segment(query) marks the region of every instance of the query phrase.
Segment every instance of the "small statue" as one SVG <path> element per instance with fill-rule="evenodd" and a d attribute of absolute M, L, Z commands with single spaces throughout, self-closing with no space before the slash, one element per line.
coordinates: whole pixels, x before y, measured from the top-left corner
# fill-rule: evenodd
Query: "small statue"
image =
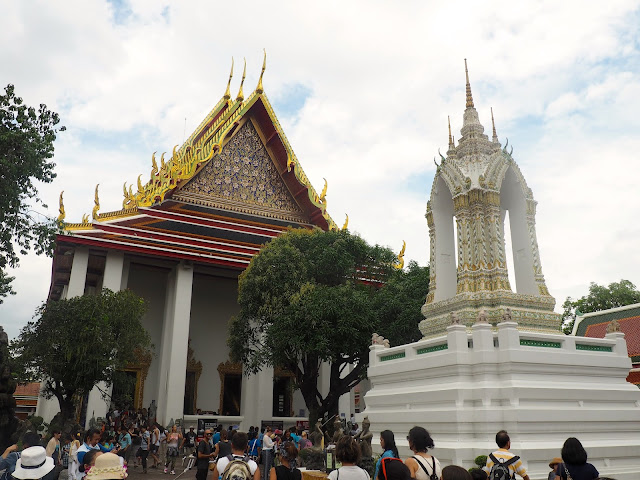
<path fill-rule="evenodd" d="M 370 427 L 370 422 L 368 418 L 369 417 L 365 417 L 362 423 L 362 430 L 353 438 L 359 442 L 362 455 L 363 458 L 367 458 L 372 456 L 372 448 L 371 444 L 373 436 L 369 429 Z"/>
<path fill-rule="evenodd" d="M 322 432 L 320 419 L 318 420 L 315 425 L 313 432 L 309 436 L 314 448 L 322 448 L 322 441 L 324 437 L 324 433 Z"/>
<path fill-rule="evenodd" d="M 620 324 L 619 324 L 618 320 L 614 319 L 608 325 L 606 331 L 606 333 L 611 333 L 620 332 L 621 330 Z"/>
<path fill-rule="evenodd" d="M 450 315 L 450 324 L 453 325 L 458 325 L 460 324 L 460 320 L 458 314 L 454 312 L 451 312 Z"/>
<path fill-rule="evenodd" d="M 478 315 L 475 323 L 478 324 L 484 324 L 488 323 L 488 319 L 487 314 L 484 308 L 482 309 L 481 309 Z"/>
<path fill-rule="evenodd" d="M 155 400 L 152 400 L 148 411 L 149 419 L 153 421 L 155 421 L 157 408 Z"/>
<path fill-rule="evenodd" d="M 507 308 L 502 317 L 503 322 L 511 322 L 512 320 L 512 316 L 510 308 Z"/>
<path fill-rule="evenodd" d="M 332 438 L 332 442 L 336 445 L 340 438 L 344 436 L 343 428 L 342 427 L 342 423 L 339 416 L 337 415 L 335 416 L 334 425 L 334 433 Z"/>
<path fill-rule="evenodd" d="M 385 348 L 389 348 L 391 346 L 390 345 L 389 341 L 382 336 L 377 334 L 378 333 L 374 333 L 372 336 L 372 344 L 375 345 L 381 345 L 385 347 Z"/>

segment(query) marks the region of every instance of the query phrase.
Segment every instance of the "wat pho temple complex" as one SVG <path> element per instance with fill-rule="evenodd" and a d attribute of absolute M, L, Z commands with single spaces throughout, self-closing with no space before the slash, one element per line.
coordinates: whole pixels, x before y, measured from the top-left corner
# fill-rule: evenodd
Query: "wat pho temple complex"
<path fill-rule="evenodd" d="M 238 276 L 263 245 L 289 228 L 320 228 L 324 230 L 346 228 L 346 222 L 339 227 L 327 212 L 326 187 L 319 194 L 307 178 L 280 125 L 261 83 L 266 65 L 266 56 L 258 85 L 246 99 L 243 90 L 247 64 L 235 100 L 230 93 L 233 65 L 225 94 L 181 147 L 176 145 L 170 158 L 153 156 L 150 176 L 133 186 L 124 185 L 122 210 L 101 213 L 97 186 L 91 220 L 86 215 L 80 223 L 66 223 L 62 193 L 60 197 L 60 220 L 64 222 L 64 233 L 57 237 L 49 300 L 88 294 L 107 288 L 113 291 L 129 289 L 147 300 L 148 310 L 143 322 L 155 347 L 154 357 L 143 356 L 129 369 L 136 385 L 133 395 L 135 408 L 147 407 L 155 399 L 158 421 L 166 425 L 171 419 L 190 418 L 199 411 L 229 423 L 252 425 L 274 418 L 291 421 L 307 414 L 301 394 L 294 391 L 291 373 L 265 368 L 259 375 L 243 376 L 241 365 L 230 362 L 226 341 L 227 323 L 239 310 L 237 299 Z M 87 418 L 104 416 L 108 407 L 95 388 L 88 398 Z M 49 418 L 58 410 L 54 402 L 44 402 L 39 413 Z M 328 390 L 328 371 L 324 382 Z"/>

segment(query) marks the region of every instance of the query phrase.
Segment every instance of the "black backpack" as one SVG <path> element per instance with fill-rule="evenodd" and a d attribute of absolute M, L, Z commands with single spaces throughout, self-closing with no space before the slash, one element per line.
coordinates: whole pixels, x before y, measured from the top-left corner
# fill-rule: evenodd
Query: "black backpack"
<path fill-rule="evenodd" d="M 516 462 L 521 458 L 519 456 L 515 456 L 503 462 L 499 462 L 492 452 L 489 456 L 493 463 L 489 476 L 489 480 L 509 480 L 516 477 L 514 472 L 512 476 L 508 467 Z"/>

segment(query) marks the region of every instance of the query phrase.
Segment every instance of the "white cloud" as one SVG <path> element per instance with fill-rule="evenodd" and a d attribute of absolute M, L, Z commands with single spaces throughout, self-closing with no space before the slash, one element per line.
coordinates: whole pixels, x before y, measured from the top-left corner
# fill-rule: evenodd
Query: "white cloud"
<path fill-rule="evenodd" d="M 327 177 L 329 209 L 339 225 L 349 213 L 350 227 L 370 241 L 398 248 L 407 240 L 406 258 L 428 262 L 428 233 L 424 213 L 434 171 L 432 158 L 447 147 L 446 117 L 450 114 L 454 136 L 458 139 L 464 105 L 463 59 L 468 57 L 474 98 L 485 129 L 490 130 L 489 106 L 493 106 L 501 142 L 509 136 L 516 158 L 539 203 L 537 226 L 543 267 L 550 289 L 561 303 L 566 295 L 581 296 L 590 281 L 606 283 L 625 277 L 640 285 L 640 260 L 632 247 L 638 234 L 628 223 L 639 216 L 637 187 L 632 174 L 636 168 L 639 95 L 637 56 L 637 3 L 632 1 L 588 2 L 406 2 L 401 5 L 385 2 L 246 2 L 240 5 L 215 2 L 130 2 L 131 14 L 120 24 L 113 23 L 113 7 L 107 2 L 77 0 L 59 5 L 44 1 L 4 2 L 0 26 L 0 41 L 13 47 L 0 50 L 0 84 L 13 83 L 28 104 L 45 103 L 60 113 L 69 130 L 59 136 L 56 153 L 58 179 L 40 190 L 54 215 L 59 191 L 64 189 L 68 219 L 77 219 L 91 210 L 94 186 L 99 182 L 102 211 L 120 209 L 122 184 L 149 172 L 151 152 L 168 151 L 190 134 L 225 91 L 231 56 L 236 59 L 232 93 L 237 91 L 244 56 L 247 60 L 246 94 L 256 86 L 264 46 L 269 54 L 264 82 L 269 98 L 284 98 L 292 84 L 303 85 L 312 93 L 295 117 L 280 118 L 286 133 L 310 180 L 319 188 Z M 0 318 L 19 323 L 46 297 L 51 261 L 28 255 L 15 275 L 19 294 L 0 305 Z"/>

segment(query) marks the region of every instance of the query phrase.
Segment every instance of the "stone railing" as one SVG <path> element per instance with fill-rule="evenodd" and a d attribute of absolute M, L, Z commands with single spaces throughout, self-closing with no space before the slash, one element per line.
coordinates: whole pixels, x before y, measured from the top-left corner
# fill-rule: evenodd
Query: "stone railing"
<path fill-rule="evenodd" d="M 628 357 L 627 347 L 623 332 L 607 333 L 604 338 L 579 337 L 517 330 L 517 322 L 501 322 L 495 327 L 487 323 L 477 323 L 472 326 L 470 333 L 465 325 L 452 325 L 448 327 L 446 335 L 390 348 L 380 344 L 370 345 L 370 367 L 415 359 L 424 355 L 446 355 L 487 351 L 517 350 L 526 351 L 540 350 L 578 353 L 593 353 Z"/>

